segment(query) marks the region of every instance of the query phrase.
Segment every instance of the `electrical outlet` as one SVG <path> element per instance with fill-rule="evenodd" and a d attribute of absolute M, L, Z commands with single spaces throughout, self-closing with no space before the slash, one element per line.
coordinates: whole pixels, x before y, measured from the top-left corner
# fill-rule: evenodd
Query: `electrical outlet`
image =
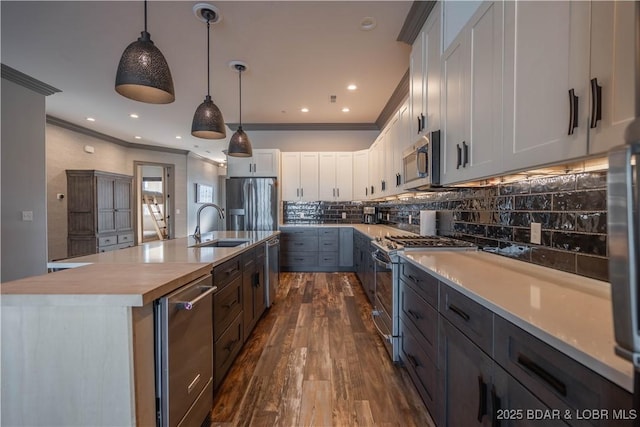
<path fill-rule="evenodd" d="M 342 219 L 346 219 L 347 217 L 346 212 L 342 212 Z"/>
<path fill-rule="evenodd" d="M 411 224 L 412 222 L 412 216 L 410 213 L 408 216 L 408 223 Z"/>
<path fill-rule="evenodd" d="M 21 212 L 22 216 L 22 221 L 33 221 L 33 211 L 23 211 Z"/>
<path fill-rule="evenodd" d="M 541 244 L 541 223 L 537 223 L 533 222 L 531 223 L 530 232 L 531 236 L 530 241 L 531 243 L 536 244 Z"/>

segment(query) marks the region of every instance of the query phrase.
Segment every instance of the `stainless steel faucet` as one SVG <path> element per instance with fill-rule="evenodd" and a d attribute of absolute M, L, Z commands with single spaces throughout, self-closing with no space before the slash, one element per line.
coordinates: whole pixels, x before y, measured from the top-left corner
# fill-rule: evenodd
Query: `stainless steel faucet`
<path fill-rule="evenodd" d="M 225 218 L 224 213 L 224 209 L 217 205 L 213 203 L 205 203 L 198 209 L 197 214 L 197 223 L 196 228 L 193 235 L 197 240 L 199 240 L 201 236 L 200 229 L 200 223 L 201 213 L 204 208 L 209 207 L 213 207 L 218 211 L 220 219 L 224 219 Z"/>

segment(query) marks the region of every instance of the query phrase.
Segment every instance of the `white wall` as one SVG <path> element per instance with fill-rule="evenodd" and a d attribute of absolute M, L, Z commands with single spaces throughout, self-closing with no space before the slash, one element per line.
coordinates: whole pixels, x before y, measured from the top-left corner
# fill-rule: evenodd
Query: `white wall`
<path fill-rule="evenodd" d="M 2 126 L 0 147 L 1 153 L 1 270 L 0 281 L 4 282 L 47 272 L 47 213 L 45 163 L 45 96 L 2 78 L 1 85 L 2 110 L 1 115 Z M 22 221 L 21 211 L 33 211 L 33 221 Z"/>
<path fill-rule="evenodd" d="M 195 202 L 195 184 L 204 184 L 213 186 L 213 202 L 223 208 L 225 203 L 221 196 L 220 182 L 219 177 L 221 172 L 219 167 L 190 155 L 187 159 L 187 174 L 188 178 L 187 187 L 187 203 L 191 206 L 195 206 L 195 209 L 191 209 L 188 213 L 187 220 L 187 234 L 193 234 L 196 226 L 196 215 L 197 209 L 203 205 Z M 223 220 L 219 219 L 218 212 L 213 208 L 209 207 L 204 209 L 201 214 L 201 232 L 220 230 L 224 230 L 225 225 Z"/>
<path fill-rule="evenodd" d="M 60 201 L 56 197 L 57 193 L 66 194 L 66 169 L 93 169 L 130 175 L 134 174 L 134 161 L 173 164 L 175 168 L 175 193 L 173 197 L 174 206 L 180 213 L 174 215 L 175 227 L 175 237 L 183 237 L 194 232 L 187 224 L 189 216 L 193 217 L 193 227 L 195 227 L 195 212 L 199 206 L 191 200 L 187 200 L 190 187 L 187 183 L 193 183 L 195 179 L 201 180 L 203 176 L 210 176 L 213 183 L 217 182 L 217 167 L 204 160 L 189 157 L 190 170 L 196 174 L 196 178 L 188 178 L 187 155 L 124 147 L 119 145 L 57 126 L 48 124 L 46 128 L 47 179 L 48 221 L 48 237 L 49 259 L 60 259 L 67 257 L 67 209 L 66 198 Z M 86 145 L 94 146 L 94 154 L 88 154 L 82 149 Z"/>

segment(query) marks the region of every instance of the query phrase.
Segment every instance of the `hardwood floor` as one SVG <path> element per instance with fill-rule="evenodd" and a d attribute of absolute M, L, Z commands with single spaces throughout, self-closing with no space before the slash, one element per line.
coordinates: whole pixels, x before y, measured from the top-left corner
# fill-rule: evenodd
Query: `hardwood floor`
<path fill-rule="evenodd" d="M 351 273 L 282 273 L 276 302 L 264 315 L 234 363 L 216 396 L 211 416 L 211 426 L 435 426 L 405 370 L 392 364 L 370 318 L 370 306 L 355 275 Z"/>

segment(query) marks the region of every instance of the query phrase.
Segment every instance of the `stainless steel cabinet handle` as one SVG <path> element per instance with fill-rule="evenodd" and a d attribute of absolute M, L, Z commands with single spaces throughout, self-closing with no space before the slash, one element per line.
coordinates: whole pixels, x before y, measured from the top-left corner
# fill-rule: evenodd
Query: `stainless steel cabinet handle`
<path fill-rule="evenodd" d="M 459 169 L 462 164 L 462 150 L 459 144 L 456 144 L 457 155 L 456 168 L 457 169 Z"/>
<path fill-rule="evenodd" d="M 199 374 L 198 374 L 187 387 L 188 394 L 190 394 L 194 387 L 199 383 L 201 375 Z"/>
<path fill-rule="evenodd" d="M 301 197 L 304 197 L 304 192 L 302 187 L 301 190 Z"/>
<path fill-rule="evenodd" d="M 184 302 L 176 302 L 176 305 L 177 303 L 179 309 L 188 310 L 192 310 L 196 303 L 197 303 L 201 300 L 217 290 L 217 286 L 213 286 L 209 287 L 202 287 L 207 289 L 208 290 L 204 292 L 193 300 Z"/>
<path fill-rule="evenodd" d="M 336 197 L 336 190 L 337 189 L 333 188 L 333 197 Z"/>
<path fill-rule="evenodd" d="M 339 188 L 335 189 L 337 190 L 337 197 L 340 197 Z"/>

